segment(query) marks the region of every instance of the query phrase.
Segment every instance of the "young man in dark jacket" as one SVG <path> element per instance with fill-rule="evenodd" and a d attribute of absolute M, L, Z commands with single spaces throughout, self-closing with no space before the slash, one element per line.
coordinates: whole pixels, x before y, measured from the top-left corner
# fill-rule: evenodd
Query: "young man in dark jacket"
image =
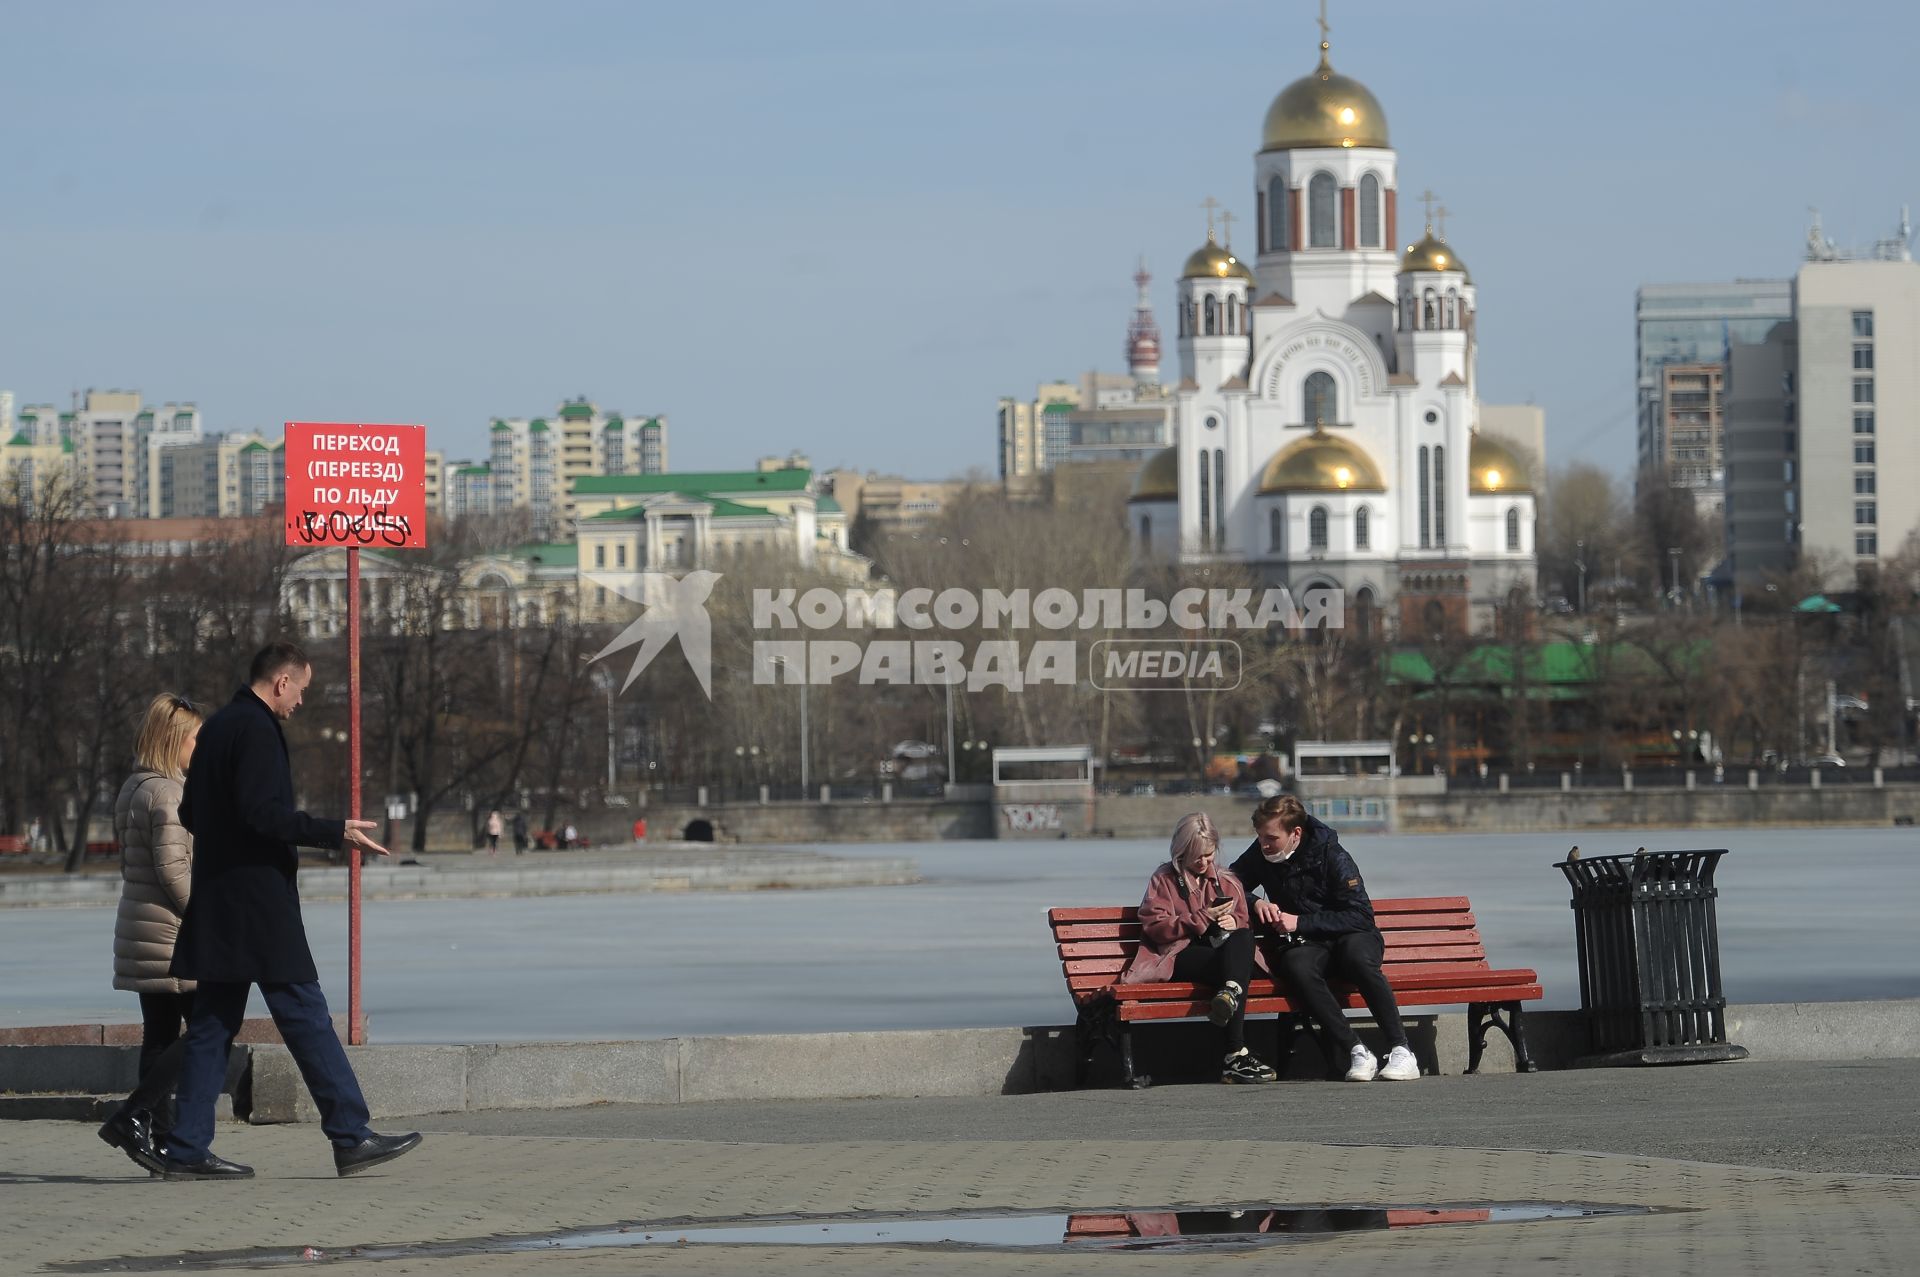
<path fill-rule="evenodd" d="M 1292 1000 L 1303 1007 L 1349 1055 L 1348 1081 L 1414 1080 L 1420 1069 L 1409 1048 L 1394 996 L 1381 969 L 1384 946 L 1360 872 L 1332 829 L 1308 814 L 1295 796 L 1267 798 L 1252 815 L 1256 840 L 1230 868 L 1246 887 L 1256 920 L 1288 938 L 1274 972 Z M 1358 1040 L 1328 984 L 1329 973 L 1357 988 L 1391 1046 L 1384 1065 Z M 1264 891 L 1265 899 L 1252 899 L 1256 890 Z"/>

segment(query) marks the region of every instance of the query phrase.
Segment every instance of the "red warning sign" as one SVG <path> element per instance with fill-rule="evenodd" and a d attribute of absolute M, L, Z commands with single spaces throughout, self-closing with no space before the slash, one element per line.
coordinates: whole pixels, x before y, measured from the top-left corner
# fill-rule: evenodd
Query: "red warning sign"
<path fill-rule="evenodd" d="M 418 425 L 288 422 L 285 429 L 286 502 L 284 509 L 287 545 L 383 548 L 422 548 L 426 547 L 425 426 Z"/>

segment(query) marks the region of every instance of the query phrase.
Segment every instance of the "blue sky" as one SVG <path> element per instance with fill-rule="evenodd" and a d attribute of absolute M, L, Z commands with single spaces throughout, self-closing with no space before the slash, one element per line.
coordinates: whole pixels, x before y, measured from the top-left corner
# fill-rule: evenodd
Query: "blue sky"
<path fill-rule="evenodd" d="M 199 402 L 211 429 L 269 428 L 286 418 L 421 421 L 448 456 L 478 454 L 491 416 L 542 414 L 575 393 L 628 413 L 670 413 L 674 468 L 733 468 L 775 451 L 929 478 L 994 467 L 994 400 L 1094 367 L 1119 371 L 1135 257 L 1146 254 L 1165 330 L 1179 262 L 1205 238 L 1201 199 L 1214 194 L 1251 225 L 1252 157 L 1270 98 L 1315 64 L 1312 0 L 1204 4 L 1097 0 L 576 2 L 73 3 L 0 12 L 8 106 L 0 123 L 0 386 L 33 403 L 91 386 Z M 1841 243 L 1889 234 L 1903 200 L 1920 204 L 1920 97 L 1911 88 L 1920 6 L 1892 3 L 1416 3 L 1334 1 L 1334 64 L 1383 100 L 1407 194 L 1432 186 L 1451 210 L 1449 236 L 1479 285 L 1482 397 L 1546 406 L 1552 463 L 1586 458 L 1625 472 L 1633 453 L 1632 299 L 1640 282 L 1790 275 L 1814 204 Z"/>

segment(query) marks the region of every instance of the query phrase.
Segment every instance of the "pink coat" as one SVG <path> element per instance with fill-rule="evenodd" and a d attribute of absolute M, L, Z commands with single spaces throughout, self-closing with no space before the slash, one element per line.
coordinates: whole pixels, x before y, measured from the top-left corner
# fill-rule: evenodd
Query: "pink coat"
<path fill-rule="evenodd" d="M 1213 873 L 1190 898 L 1183 898 L 1180 887 L 1181 873 L 1170 860 L 1154 870 L 1137 914 L 1142 927 L 1142 941 L 1118 982 L 1123 984 L 1156 983 L 1172 981 L 1175 956 L 1206 933 L 1212 921 L 1206 908 L 1214 898 L 1223 894 L 1233 898 L 1233 920 L 1239 928 L 1249 927 L 1248 901 L 1244 887 L 1236 876 L 1216 865 Z M 1267 960 L 1256 945 L 1255 965 L 1262 972 L 1269 971 Z"/>

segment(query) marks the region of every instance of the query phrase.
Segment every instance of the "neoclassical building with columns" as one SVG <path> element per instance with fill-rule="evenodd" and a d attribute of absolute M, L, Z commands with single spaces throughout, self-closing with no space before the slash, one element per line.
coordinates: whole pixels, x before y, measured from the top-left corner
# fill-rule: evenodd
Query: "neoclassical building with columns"
<path fill-rule="evenodd" d="M 1324 40 L 1317 69 L 1283 89 L 1267 112 L 1254 168 L 1257 250 L 1250 265 L 1214 234 L 1187 259 L 1178 288 L 1178 384 L 1173 394 L 1171 446 L 1142 466 L 1128 505 L 1132 534 L 1141 557 L 1196 566 L 1222 561 L 1249 565 L 1267 582 L 1295 590 L 1332 586 L 1347 591 L 1349 622 L 1372 626 L 1391 616 L 1404 637 L 1492 627 L 1500 607 L 1532 593 L 1536 576 L 1534 484 L 1543 460 L 1526 444 L 1484 433 L 1477 390 L 1476 291 L 1465 264 L 1429 224 L 1415 243 L 1398 249 L 1398 171 L 1383 108 L 1367 87 L 1332 70 Z"/>

